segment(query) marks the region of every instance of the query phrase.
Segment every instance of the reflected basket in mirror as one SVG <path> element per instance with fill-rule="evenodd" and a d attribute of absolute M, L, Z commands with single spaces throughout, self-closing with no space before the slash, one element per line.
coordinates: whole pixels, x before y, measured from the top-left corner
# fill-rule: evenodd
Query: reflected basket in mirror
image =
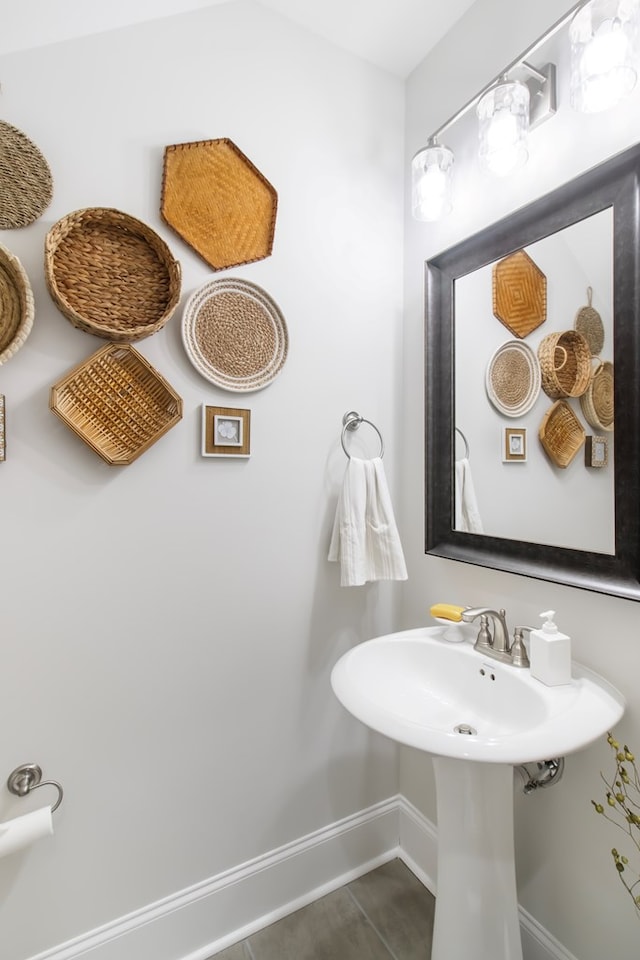
<path fill-rule="evenodd" d="M 584 336 L 572 329 L 562 332 L 555 332 L 544 337 L 538 348 L 538 357 L 540 364 L 543 391 L 552 399 L 561 399 L 567 397 L 580 398 L 590 384 L 592 367 L 591 361 L 592 357 L 589 345 Z"/>
<path fill-rule="evenodd" d="M 561 468 L 566 468 L 584 444 L 586 437 L 585 432 L 579 420 L 567 402 L 563 400 L 557 400 L 545 414 L 539 429 L 539 439 L 550 460 L 557 466 Z"/>
<path fill-rule="evenodd" d="M 599 361 L 597 366 L 593 371 L 589 385 L 584 395 L 580 397 L 580 405 L 584 416 L 588 423 L 597 430 L 611 432 L 614 428 L 614 387 L 613 364 L 608 361 Z"/>

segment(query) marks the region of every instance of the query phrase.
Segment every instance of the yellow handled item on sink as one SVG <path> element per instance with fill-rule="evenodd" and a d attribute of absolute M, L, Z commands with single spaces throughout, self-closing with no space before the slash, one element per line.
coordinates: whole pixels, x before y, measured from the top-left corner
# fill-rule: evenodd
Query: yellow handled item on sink
<path fill-rule="evenodd" d="M 454 622 L 462 622 L 462 614 L 465 608 L 461 606 L 443 603 L 437 603 L 430 607 L 430 614 L 435 618 L 447 620 Z"/>

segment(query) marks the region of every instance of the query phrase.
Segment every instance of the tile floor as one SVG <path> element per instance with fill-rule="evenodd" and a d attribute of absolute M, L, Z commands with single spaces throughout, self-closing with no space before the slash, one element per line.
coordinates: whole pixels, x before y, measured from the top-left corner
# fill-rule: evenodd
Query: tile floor
<path fill-rule="evenodd" d="M 394 860 L 314 902 L 216 955 L 215 960 L 430 960 L 435 900 L 399 858 Z"/>

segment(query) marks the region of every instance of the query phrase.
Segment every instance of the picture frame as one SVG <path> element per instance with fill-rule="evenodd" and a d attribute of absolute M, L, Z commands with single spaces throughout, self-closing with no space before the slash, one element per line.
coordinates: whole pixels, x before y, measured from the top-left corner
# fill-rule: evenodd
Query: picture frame
<path fill-rule="evenodd" d="M 250 429 L 251 411 L 246 409 L 221 407 L 202 404 L 202 445 L 201 452 L 203 457 L 227 457 L 248 458 L 250 454 Z"/>
<path fill-rule="evenodd" d="M 592 468 L 600 468 L 605 467 L 608 463 L 608 442 L 606 437 L 598 435 L 588 435 L 585 439 L 585 466 Z"/>
<path fill-rule="evenodd" d="M 502 459 L 504 463 L 527 462 L 526 428 L 504 428 L 502 444 Z"/>

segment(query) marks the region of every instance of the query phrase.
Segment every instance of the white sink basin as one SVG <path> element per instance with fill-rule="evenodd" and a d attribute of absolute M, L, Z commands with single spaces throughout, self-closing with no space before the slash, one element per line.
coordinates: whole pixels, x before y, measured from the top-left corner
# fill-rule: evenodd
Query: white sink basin
<path fill-rule="evenodd" d="M 563 756 L 589 744 L 614 726 L 623 714 L 625 702 L 621 694 L 603 678 L 574 662 L 572 684 L 549 688 L 531 676 L 529 670 L 499 663 L 475 651 L 471 642 L 453 643 L 443 640 L 441 627 L 398 632 L 364 642 L 347 652 L 335 665 L 331 678 L 333 690 L 343 705 L 360 721 L 394 740 L 443 757 L 516 765 Z M 459 727 L 473 729 L 472 734 L 456 732 Z"/>

